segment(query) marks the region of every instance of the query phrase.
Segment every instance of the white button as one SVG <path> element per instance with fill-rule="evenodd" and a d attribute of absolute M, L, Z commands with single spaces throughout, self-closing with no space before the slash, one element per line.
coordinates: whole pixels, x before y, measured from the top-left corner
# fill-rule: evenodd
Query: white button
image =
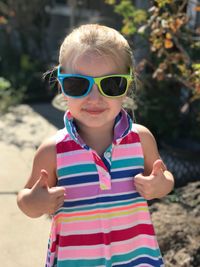
<path fill-rule="evenodd" d="M 109 152 L 105 152 L 105 154 L 104 154 L 106 158 L 110 158 L 111 157 L 111 153 Z"/>

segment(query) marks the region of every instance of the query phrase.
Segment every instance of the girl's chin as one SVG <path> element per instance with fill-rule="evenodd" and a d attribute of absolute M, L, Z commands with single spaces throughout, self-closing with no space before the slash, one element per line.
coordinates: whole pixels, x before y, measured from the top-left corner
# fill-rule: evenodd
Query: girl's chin
<path fill-rule="evenodd" d="M 94 128 L 100 128 L 105 127 L 109 124 L 114 122 L 112 121 L 111 123 L 110 119 L 108 122 L 105 118 L 105 116 L 102 116 L 101 118 L 96 115 L 92 115 L 88 117 L 86 118 L 88 119 L 81 119 L 77 121 L 77 125 L 81 128 L 81 127 Z"/>

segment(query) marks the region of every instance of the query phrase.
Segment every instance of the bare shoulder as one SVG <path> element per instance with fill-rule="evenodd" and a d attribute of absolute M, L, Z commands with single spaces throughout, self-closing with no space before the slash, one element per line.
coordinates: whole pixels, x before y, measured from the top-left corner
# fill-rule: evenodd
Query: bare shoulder
<path fill-rule="evenodd" d="M 50 158 L 55 155 L 56 151 L 56 144 L 54 136 L 53 136 L 49 138 L 43 141 L 43 142 L 39 147 L 36 152 L 35 157 L 43 157 L 41 158 L 46 157 L 48 160 L 49 156 Z"/>
<path fill-rule="evenodd" d="M 135 127 L 138 133 L 142 144 L 147 146 L 152 145 L 156 145 L 156 141 L 153 135 L 149 129 L 144 126 L 139 124 L 135 124 Z"/>
<path fill-rule="evenodd" d="M 134 124 L 135 127 L 138 132 L 138 133 L 140 137 L 149 138 L 147 137 L 152 138 L 152 137 L 154 138 L 152 134 L 149 129 L 142 125 L 138 124 Z"/>
<path fill-rule="evenodd" d="M 135 127 L 139 135 L 143 151 L 145 163 L 144 162 L 145 172 L 147 174 L 149 174 L 151 171 L 154 161 L 160 158 L 156 141 L 153 135 L 149 129 L 142 125 L 138 124 L 134 124 Z"/>
<path fill-rule="evenodd" d="M 39 179 L 41 170 L 44 169 L 48 172 L 48 183 L 50 187 L 55 186 L 57 180 L 56 171 L 56 144 L 54 136 L 52 136 L 44 141 L 39 147 L 36 152 L 34 158 L 32 167 L 32 171 L 28 181 L 25 187 L 31 188 L 35 182 Z"/>

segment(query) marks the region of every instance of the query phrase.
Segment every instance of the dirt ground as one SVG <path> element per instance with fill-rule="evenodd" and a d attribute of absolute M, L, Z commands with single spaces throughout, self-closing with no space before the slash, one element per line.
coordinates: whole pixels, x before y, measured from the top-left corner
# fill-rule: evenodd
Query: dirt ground
<path fill-rule="evenodd" d="M 166 267 L 200 267 L 200 181 L 196 182 L 190 183 L 183 187 L 175 189 L 173 193 L 168 196 L 160 201 L 154 202 L 150 207 L 152 214 L 152 218 L 160 247 L 162 253 L 164 258 Z"/>

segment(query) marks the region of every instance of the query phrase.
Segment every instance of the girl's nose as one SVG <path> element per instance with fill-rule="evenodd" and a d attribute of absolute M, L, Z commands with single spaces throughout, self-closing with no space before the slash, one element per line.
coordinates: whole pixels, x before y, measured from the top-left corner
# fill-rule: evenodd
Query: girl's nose
<path fill-rule="evenodd" d="M 99 91 L 98 87 L 95 83 L 92 87 L 92 88 L 89 94 L 88 93 L 88 97 L 92 100 L 98 100 L 101 96 L 101 95 Z"/>

